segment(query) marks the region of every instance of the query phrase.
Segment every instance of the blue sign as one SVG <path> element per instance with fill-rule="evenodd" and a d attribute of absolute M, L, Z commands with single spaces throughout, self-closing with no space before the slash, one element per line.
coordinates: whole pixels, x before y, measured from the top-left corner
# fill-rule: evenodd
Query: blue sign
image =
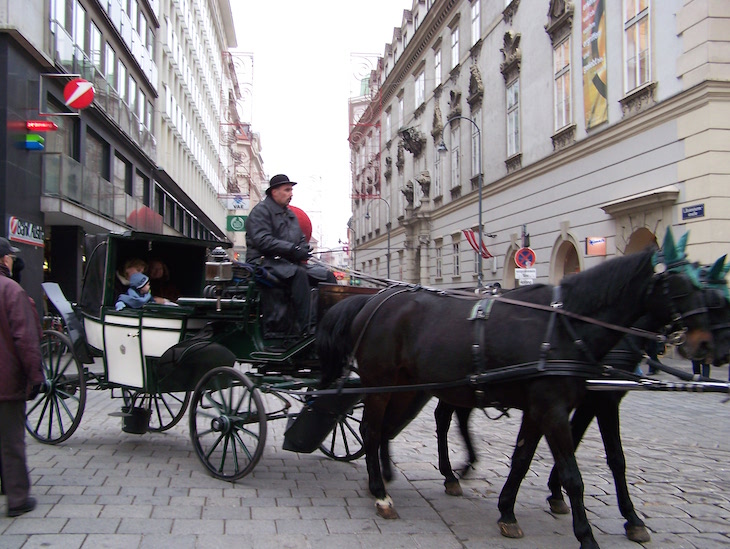
<path fill-rule="evenodd" d="M 696 218 L 705 216 L 704 208 L 704 204 L 699 204 L 690 206 L 682 207 L 682 219 L 684 220 Z"/>

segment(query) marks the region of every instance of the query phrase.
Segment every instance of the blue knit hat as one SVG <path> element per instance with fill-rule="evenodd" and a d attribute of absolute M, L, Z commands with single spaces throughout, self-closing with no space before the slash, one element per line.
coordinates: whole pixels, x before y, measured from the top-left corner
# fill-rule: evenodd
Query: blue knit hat
<path fill-rule="evenodd" d="M 135 272 L 130 277 L 130 286 L 135 289 L 140 289 L 146 285 L 149 281 L 149 277 L 143 273 Z"/>

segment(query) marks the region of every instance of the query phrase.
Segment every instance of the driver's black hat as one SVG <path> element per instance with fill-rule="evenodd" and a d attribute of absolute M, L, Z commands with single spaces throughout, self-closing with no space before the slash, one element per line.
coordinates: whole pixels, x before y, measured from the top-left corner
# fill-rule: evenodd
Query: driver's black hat
<path fill-rule="evenodd" d="M 270 179 L 269 187 L 267 188 L 266 193 L 267 196 L 270 195 L 272 189 L 279 186 L 287 184 L 296 185 L 297 183 L 289 180 L 288 176 L 283 174 L 277 174 Z"/>

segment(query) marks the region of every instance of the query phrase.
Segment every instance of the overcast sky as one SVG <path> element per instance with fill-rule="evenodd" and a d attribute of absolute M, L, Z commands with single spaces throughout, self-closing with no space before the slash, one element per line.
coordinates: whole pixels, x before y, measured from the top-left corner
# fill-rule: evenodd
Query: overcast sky
<path fill-rule="evenodd" d="M 324 246 L 339 247 L 338 241 L 347 239 L 346 224 L 350 216 L 350 172 L 348 138 L 348 98 L 360 93 L 354 79 L 358 70 L 352 60 L 353 54 L 383 55 L 385 44 L 391 42 L 394 28 L 401 25 L 403 10 L 412 8 L 412 0 L 315 0 L 309 3 L 298 0 L 263 1 L 259 0 L 230 0 L 236 31 L 238 51 L 253 53 L 253 94 L 250 104 L 252 129 L 261 136 L 264 167 L 268 177 L 282 172 L 298 183 L 292 203 L 309 213 L 315 227 L 314 236 L 321 239 Z"/>

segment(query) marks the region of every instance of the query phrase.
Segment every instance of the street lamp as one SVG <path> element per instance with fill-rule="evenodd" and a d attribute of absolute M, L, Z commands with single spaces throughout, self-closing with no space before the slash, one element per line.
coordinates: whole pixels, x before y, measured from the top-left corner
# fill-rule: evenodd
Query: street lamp
<path fill-rule="evenodd" d="M 370 205 L 373 200 L 381 200 L 386 203 L 387 209 L 387 220 L 386 224 L 387 234 L 387 251 L 386 255 L 387 261 L 387 278 L 390 279 L 390 262 L 391 254 L 390 250 L 391 234 L 391 225 L 390 206 L 389 202 L 385 199 L 379 196 L 371 198 L 367 205 L 365 219 L 370 219 L 369 208 Z"/>
<path fill-rule="evenodd" d="M 482 250 L 484 249 L 483 240 L 483 228 L 482 189 L 483 185 L 482 172 L 482 156 L 481 133 L 479 128 L 475 121 L 467 117 L 459 115 L 455 115 L 447 119 L 447 124 L 458 119 L 463 119 L 471 123 L 476 131 L 477 135 L 478 163 L 478 245 L 477 259 L 478 263 L 477 269 L 478 283 L 478 290 L 483 289 L 483 261 Z M 448 151 L 442 136 L 442 139 L 437 148 L 438 153 L 444 153 Z"/>

